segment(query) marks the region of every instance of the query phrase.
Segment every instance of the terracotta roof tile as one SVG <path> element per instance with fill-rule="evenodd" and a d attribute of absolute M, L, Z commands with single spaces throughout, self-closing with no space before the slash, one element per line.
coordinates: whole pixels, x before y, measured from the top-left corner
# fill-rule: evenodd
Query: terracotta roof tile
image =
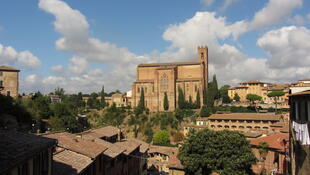
<path fill-rule="evenodd" d="M 111 126 L 106 126 L 102 127 L 94 129 L 89 130 L 82 133 L 84 135 L 85 135 L 89 134 L 98 138 L 105 137 L 111 137 L 115 135 L 119 134 L 119 129 L 115 127 Z"/>
<path fill-rule="evenodd" d="M 149 150 L 150 144 L 140 140 L 139 139 L 131 138 L 132 139 L 127 139 L 133 141 L 139 144 L 140 144 L 140 152 L 144 153 Z"/>
<path fill-rule="evenodd" d="M 152 145 L 151 145 L 149 150 L 148 153 L 159 153 L 167 155 L 169 158 L 168 164 L 169 168 L 175 168 L 182 169 L 184 168 L 180 161 L 177 157 L 177 156 L 179 152 L 177 147 L 158 146 Z"/>
<path fill-rule="evenodd" d="M 239 83 L 242 84 L 251 84 L 256 83 L 261 84 L 265 84 L 265 82 L 261 82 L 256 80 L 251 80 L 249 81 L 243 81 Z"/>
<path fill-rule="evenodd" d="M 276 134 L 273 134 L 268 136 L 252 139 L 250 142 L 251 145 L 259 146 L 259 143 L 262 142 L 267 142 L 269 146 L 269 148 L 273 148 L 278 150 L 280 151 L 284 151 L 285 146 L 284 148 L 283 140 L 289 141 L 289 134 L 279 133 Z"/>
<path fill-rule="evenodd" d="M 61 133 L 57 133 L 41 135 L 44 137 L 56 139 L 58 140 L 58 146 L 61 147 L 65 148 L 70 150 L 84 155 L 89 157 L 94 158 L 96 157 L 100 154 L 104 152 L 107 148 L 104 146 L 95 142 L 83 139 L 73 134 L 72 134 L 64 132 Z"/>
<path fill-rule="evenodd" d="M 44 138 L 32 134 L 28 134 L 12 131 L 0 131 L 0 174 L 8 170 L 22 162 L 25 161 L 34 155 L 43 150 L 54 145 L 56 145 L 56 140 L 52 139 Z"/>
<path fill-rule="evenodd" d="M 139 148 L 139 147 L 141 144 L 131 140 L 124 140 L 114 143 L 116 145 L 121 147 L 125 149 L 125 150 L 124 154 L 128 155 L 132 153 L 135 149 Z"/>
<path fill-rule="evenodd" d="M 209 117 L 208 116 L 209 120 L 215 119 L 230 120 L 267 120 L 267 121 L 271 120 L 276 121 L 280 120 L 280 115 L 276 115 L 273 113 L 230 113 L 228 114 L 214 114 Z"/>
<path fill-rule="evenodd" d="M 93 161 L 88 157 L 69 150 L 66 150 L 62 151 L 53 155 L 53 161 L 54 159 L 53 166 L 53 174 L 58 175 L 78 174 L 80 173 L 88 167 Z"/>

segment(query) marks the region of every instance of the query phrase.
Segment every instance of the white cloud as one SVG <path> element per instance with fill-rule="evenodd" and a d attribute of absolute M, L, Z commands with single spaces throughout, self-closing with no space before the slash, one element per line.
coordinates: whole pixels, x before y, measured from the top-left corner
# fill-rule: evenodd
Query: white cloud
<path fill-rule="evenodd" d="M 301 67 L 310 66 L 310 52 L 309 54 L 310 47 L 310 43 L 308 42 L 310 39 L 310 30 L 304 27 L 288 26 L 290 27 L 283 27 L 279 29 L 270 31 L 265 34 L 257 41 L 257 45 L 264 49 L 264 51 L 268 54 L 270 58 L 268 61 L 268 65 L 273 68 L 296 68 Z"/>
<path fill-rule="evenodd" d="M 52 71 L 56 73 L 60 73 L 64 72 L 64 67 L 61 65 L 54 65 L 56 66 L 52 66 L 51 69 Z"/>
<path fill-rule="evenodd" d="M 4 46 L 0 44 L 0 64 L 8 65 L 13 66 L 17 66 L 23 69 L 32 70 L 37 68 L 41 66 L 41 61 L 29 51 L 26 50 L 26 51 L 17 52 L 13 47 L 9 46 Z"/>
<path fill-rule="evenodd" d="M 260 29 L 264 27 L 269 25 L 278 23 L 286 17 L 288 17 L 293 9 L 297 8 L 302 6 L 302 0 L 269 0 L 269 1 L 264 8 L 263 8 L 259 11 L 255 13 L 254 18 L 250 23 L 250 29 Z"/>
<path fill-rule="evenodd" d="M 201 3 L 207 7 L 211 6 L 214 2 L 214 0 L 200 0 Z"/>
<path fill-rule="evenodd" d="M 70 60 L 69 69 L 72 73 L 77 74 L 81 74 L 85 72 L 88 68 L 89 66 L 87 60 L 83 58 L 77 57 L 72 57 Z"/>
<path fill-rule="evenodd" d="M 239 0 L 224 0 L 224 2 L 222 6 L 221 6 L 219 10 L 220 12 L 224 12 L 228 7 L 234 3 L 235 3 Z"/>

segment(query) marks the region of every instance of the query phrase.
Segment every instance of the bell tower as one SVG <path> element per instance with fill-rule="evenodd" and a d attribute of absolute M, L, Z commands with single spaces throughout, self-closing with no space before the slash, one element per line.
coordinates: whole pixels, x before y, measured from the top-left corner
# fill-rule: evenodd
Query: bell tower
<path fill-rule="evenodd" d="M 208 47 L 206 46 L 198 46 L 198 60 L 201 64 L 201 72 L 202 76 L 203 88 L 208 88 Z"/>

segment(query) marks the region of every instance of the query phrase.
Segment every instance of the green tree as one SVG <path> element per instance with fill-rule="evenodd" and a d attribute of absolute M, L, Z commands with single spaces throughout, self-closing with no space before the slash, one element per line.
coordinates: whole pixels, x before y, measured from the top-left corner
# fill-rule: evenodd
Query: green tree
<path fill-rule="evenodd" d="M 201 105 L 200 102 L 200 93 L 198 89 L 197 91 L 196 98 L 196 102 L 195 103 L 196 109 L 199 109 Z"/>
<path fill-rule="evenodd" d="M 256 103 L 257 101 L 261 101 L 262 97 L 258 95 L 254 94 L 247 94 L 246 99 L 250 101 L 250 103 L 254 106 L 256 111 L 257 111 Z"/>
<path fill-rule="evenodd" d="M 217 99 L 219 98 L 219 93 L 217 80 L 216 75 L 213 75 L 213 79 L 212 82 L 213 86 L 212 84 L 214 98 Z"/>
<path fill-rule="evenodd" d="M 230 103 L 230 99 L 228 95 L 228 90 L 230 87 L 230 85 L 223 85 L 219 90 L 220 97 L 222 98 L 223 103 Z"/>
<path fill-rule="evenodd" d="M 183 109 L 187 108 L 186 107 L 186 103 L 183 91 L 181 87 L 178 87 L 178 108 Z"/>
<path fill-rule="evenodd" d="M 205 88 L 203 90 L 203 105 L 207 105 L 208 101 L 207 98 L 208 100 L 208 94 L 207 96 L 208 92 L 208 90 L 209 89 Z"/>
<path fill-rule="evenodd" d="M 137 115 L 132 115 L 129 119 L 128 123 L 129 125 L 134 127 L 133 130 L 135 139 L 136 138 L 137 138 L 139 133 L 142 129 L 144 125 L 148 120 L 147 116 L 144 114 L 141 114 Z"/>
<path fill-rule="evenodd" d="M 145 103 L 144 92 L 144 88 L 141 88 L 141 93 L 139 102 L 138 107 L 139 108 L 143 111 L 145 110 Z"/>
<path fill-rule="evenodd" d="M 58 95 L 62 98 L 64 96 L 65 92 L 66 91 L 62 88 L 57 87 L 54 91 L 54 94 L 57 95 Z"/>
<path fill-rule="evenodd" d="M 223 131 L 216 131 L 205 129 L 206 130 L 195 131 L 191 131 L 188 136 L 188 138 L 180 149 L 178 157 L 183 165 L 187 174 L 204 175 L 210 174 L 214 172 L 218 173 L 222 175 L 229 175 L 233 174 L 240 175 L 252 174 L 251 165 L 255 164 L 257 160 L 253 153 L 247 140 L 245 136 L 238 132 L 225 130 Z"/>
<path fill-rule="evenodd" d="M 165 91 L 164 96 L 164 101 L 163 106 L 165 111 L 167 111 L 169 108 L 169 103 L 167 94 Z"/>
<path fill-rule="evenodd" d="M 205 105 L 203 105 L 200 111 L 200 116 L 203 117 L 209 117 L 212 113 L 212 107 L 209 107 Z"/>
<path fill-rule="evenodd" d="M 237 102 L 241 101 L 240 100 L 240 96 L 236 93 L 235 92 L 233 100 Z"/>
<path fill-rule="evenodd" d="M 187 103 L 187 109 L 194 109 L 195 108 L 192 98 L 191 94 L 189 97 L 188 105 Z"/>
<path fill-rule="evenodd" d="M 155 132 L 153 138 L 153 144 L 156 145 L 166 146 L 170 144 L 169 135 L 168 131 L 166 130 L 162 130 Z"/>
<path fill-rule="evenodd" d="M 88 108 L 93 109 L 100 109 L 100 102 L 97 97 L 98 97 L 98 94 L 93 92 L 92 94 L 91 92 L 89 99 L 88 97 L 87 104 Z"/>
<path fill-rule="evenodd" d="M 102 86 L 102 89 L 100 93 L 101 101 L 101 106 L 103 109 L 106 105 L 105 98 L 104 86 Z"/>
<path fill-rule="evenodd" d="M 273 91 L 267 94 L 268 97 L 272 97 L 274 99 L 275 103 L 275 112 L 277 112 L 277 102 L 279 97 L 284 95 L 286 94 L 282 91 Z"/>

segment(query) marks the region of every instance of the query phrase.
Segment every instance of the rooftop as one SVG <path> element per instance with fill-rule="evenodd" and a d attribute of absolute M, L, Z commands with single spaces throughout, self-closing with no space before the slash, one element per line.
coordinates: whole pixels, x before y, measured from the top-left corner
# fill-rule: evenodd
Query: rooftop
<path fill-rule="evenodd" d="M 128 155 L 132 153 L 135 149 L 140 148 L 138 147 L 142 144 L 136 142 L 132 140 L 124 140 L 114 143 L 114 145 L 120 146 L 120 147 L 125 149 L 125 150 L 124 154 Z"/>
<path fill-rule="evenodd" d="M 105 126 L 103 127 L 98 128 L 96 129 L 92 129 L 84 132 L 81 134 L 85 135 L 89 134 L 93 136 L 98 138 L 107 137 L 111 137 L 115 135 L 119 134 L 119 129 L 115 127 L 111 126 Z"/>
<path fill-rule="evenodd" d="M 151 145 L 149 150 L 148 153 L 159 153 L 164 154 L 169 156 L 173 154 L 178 154 L 178 148 L 176 147 L 159 146 L 155 145 Z"/>
<path fill-rule="evenodd" d="M 305 90 L 307 91 L 297 92 L 289 95 L 292 96 L 297 96 L 310 95 L 310 90 Z"/>
<path fill-rule="evenodd" d="M 149 151 L 150 144 L 135 138 L 130 138 L 132 139 L 127 139 L 133 141 L 139 144 L 140 144 L 140 152 L 145 153 L 148 149 Z"/>
<path fill-rule="evenodd" d="M 199 62 L 172 62 L 168 63 L 151 63 L 143 64 L 139 64 L 138 67 L 153 67 L 168 66 L 173 66 L 188 65 L 198 65 L 201 63 Z"/>
<path fill-rule="evenodd" d="M 92 163 L 92 162 L 91 158 L 88 157 L 69 150 L 64 150 L 56 154 L 54 154 L 53 159 L 54 160 L 53 165 L 53 174 L 59 175 L 78 174 L 80 173 Z"/>
<path fill-rule="evenodd" d="M 56 140 L 52 139 L 44 138 L 31 134 L 27 134 L 13 131 L 0 131 L 0 174 L 10 169 L 33 156 L 35 154 L 54 145 L 56 145 Z"/>
<path fill-rule="evenodd" d="M 281 133 L 276 133 L 278 134 L 273 134 L 268 136 L 252 139 L 250 142 L 251 145 L 258 146 L 260 142 L 267 142 L 270 148 L 276 149 L 282 152 L 284 152 L 285 146 L 283 142 L 283 140 L 288 141 L 289 139 L 289 134 Z"/>
<path fill-rule="evenodd" d="M 213 119 L 232 120 L 263 120 L 268 121 L 272 120 L 276 121 L 280 120 L 280 115 L 276 115 L 273 113 L 230 113 L 228 114 L 213 114 L 209 117 L 208 118 L 209 120 Z"/>
<path fill-rule="evenodd" d="M 13 68 L 8 66 L 0 65 L 0 71 L 9 71 L 20 72 L 20 70 Z"/>
<path fill-rule="evenodd" d="M 58 146 L 61 147 L 65 148 L 83 155 L 93 158 L 97 157 L 100 154 L 104 152 L 107 148 L 104 146 L 93 141 L 82 139 L 77 136 L 76 135 L 64 132 L 60 132 L 62 133 L 57 133 L 41 135 L 44 137 L 56 139 L 58 140 Z"/>

